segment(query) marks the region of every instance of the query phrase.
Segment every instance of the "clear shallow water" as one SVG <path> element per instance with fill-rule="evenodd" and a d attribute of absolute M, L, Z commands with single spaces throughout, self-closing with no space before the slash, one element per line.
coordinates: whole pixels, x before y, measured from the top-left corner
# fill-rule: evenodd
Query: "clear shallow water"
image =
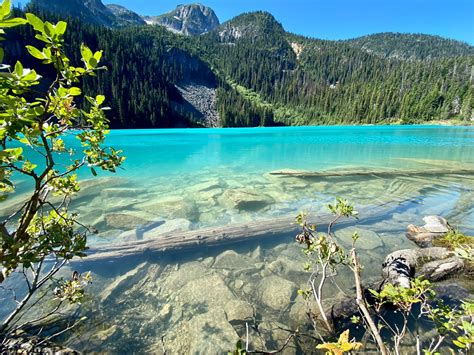
<path fill-rule="evenodd" d="M 112 131 L 108 141 L 110 145 L 123 150 L 127 160 L 122 171 L 115 175 L 104 175 L 85 181 L 71 208 L 79 211 L 84 221 L 100 229 L 100 234 L 90 240 L 91 244 L 128 242 L 140 238 L 134 231 L 160 221 L 168 222 L 142 235 L 144 239 L 152 239 L 173 231 L 243 223 L 248 221 L 293 216 L 302 209 L 315 214 L 326 210 L 326 204 L 338 196 L 354 201 L 358 207 L 378 209 L 380 204 L 389 203 L 400 207 L 374 221 L 356 223 L 368 241 L 361 250 L 365 279 L 379 278 L 382 259 L 391 251 L 414 246 L 403 237 L 408 223 L 422 224 L 422 217 L 429 214 L 443 215 L 455 226 L 467 233 L 474 233 L 474 180 L 471 174 L 443 174 L 427 176 L 418 174 L 429 169 L 448 170 L 474 169 L 474 127 L 454 127 L 400 126 L 378 127 L 308 127 L 286 128 Z M 304 321 L 304 307 L 295 290 L 304 287 L 308 275 L 301 270 L 305 260 L 292 236 L 284 235 L 263 241 L 252 241 L 224 248 L 200 248 L 184 254 L 165 254 L 152 258 L 138 258 L 111 263 L 73 265 L 64 272 L 68 276 L 72 269 L 92 270 L 94 278 L 90 298 L 81 311 L 90 318 L 88 323 L 61 340 L 78 350 L 141 353 L 160 353 L 164 346 L 168 353 L 221 353 L 231 349 L 237 338 L 245 336 L 245 321 L 257 326 L 264 340 L 251 330 L 251 348 L 272 350 L 282 345 L 288 335 L 278 328 L 294 328 Z M 376 175 L 317 178 L 280 177 L 268 173 L 280 169 L 299 169 L 315 172 L 338 170 L 369 171 L 394 170 L 394 175 L 381 177 Z M 3 215 L 23 198 L 21 185 L 17 196 L 1 204 Z M 345 291 L 353 285 L 349 274 L 342 273 L 337 278 Z M 329 299 L 340 297 L 339 289 L 330 286 L 326 292 Z M 420 173 L 402 175 L 395 173 L 402 169 Z M 90 173 L 81 171 L 82 179 L 90 179 Z M 347 231 L 339 234 L 343 243 Z"/>
<path fill-rule="evenodd" d="M 420 172 L 431 169 L 474 169 L 474 127 L 396 126 L 332 126 L 326 127 L 290 127 L 286 128 L 131 130 L 112 131 L 107 141 L 109 145 L 122 150 L 127 159 L 122 169 L 116 174 L 105 174 L 93 179 L 88 169 L 81 171 L 80 176 L 84 181 L 82 191 L 70 206 L 80 212 L 83 222 L 95 226 L 101 233 L 89 243 L 114 243 L 137 238 L 126 232 L 165 221 L 169 223 L 144 236 L 149 238 L 178 229 L 183 230 L 246 222 L 258 219 L 268 219 L 295 213 L 302 209 L 318 213 L 337 195 L 356 201 L 359 205 L 368 206 L 413 198 L 422 195 L 424 188 L 447 190 L 456 196 L 463 184 L 457 176 L 393 176 L 386 178 L 371 176 L 317 179 L 273 176 L 271 170 L 296 169 L 317 172 L 336 170 L 371 171 L 389 170 L 394 171 L 407 170 Z M 21 203 L 28 185 L 20 182 L 16 196 L 0 205 L 0 214 L 6 215 Z M 78 144 L 72 136 L 69 143 Z"/>

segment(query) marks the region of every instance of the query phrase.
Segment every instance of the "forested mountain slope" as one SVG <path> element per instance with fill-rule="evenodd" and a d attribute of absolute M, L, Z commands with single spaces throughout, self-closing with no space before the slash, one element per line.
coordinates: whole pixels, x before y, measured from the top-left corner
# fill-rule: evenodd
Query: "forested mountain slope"
<path fill-rule="evenodd" d="M 347 123 L 354 124 L 403 122 L 407 123 L 434 120 L 469 120 L 473 118 L 474 92 L 474 62 L 473 47 L 463 43 L 432 36 L 418 35 L 380 34 L 347 41 L 332 41 L 312 39 L 288 33 L 268 12 L 256 12 L 241 15 L 200 36 L 183 36 L 175 34 L 159 26 L 138 26 L 110 29 L 100 25 L 69 19 L 68 47 L 76 50 L 83 41 L 94 49 L 103 49 L 109 71 L 83 84 L 87 92 L 104 92 L 112 109 L 110 115 L 113 127 L 167 127 L 208 125 L 200 101 L 211 101 L 218 113 L 218 122 L 223 126 L 236 126 L 320 124 Z M 26 63 L 25 39 L 32 35 L 26 29 L 14 31 L 15 41 L 10 41 L 5 54 L 12 60 L 20 58 Z M 56 20 L 61 17 L 40 11 L 42 16 Z M 182 87 L 189 88 L 190 95 L 183 94 Z M 78 59 L 77 52 L 72 52 L 73 58 Z"/>

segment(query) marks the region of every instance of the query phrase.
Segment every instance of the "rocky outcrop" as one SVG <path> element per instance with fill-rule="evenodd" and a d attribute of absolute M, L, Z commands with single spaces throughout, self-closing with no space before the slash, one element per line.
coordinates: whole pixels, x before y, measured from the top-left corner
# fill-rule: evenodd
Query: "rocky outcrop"
<path fill-rule="evenodd" d="M 188 84 L 177 85 L 176 87 L 185 101 L 185 108 L 189 111 L 194 113 L 193 121 L 201 124 L 206 127 L 218 127 L 220 119 L 216 104 L 217 104 L 217 88 L 213 86 L 209 85 L 194 83 L 186 83 Z"/>
<path fill-rule="evenodd" d="M 416 226 L 411 224 L 407 227 L 407 232 L 406 237 L 421 247 L 427 247 L 431 246 L 434 240 L 442 237 L 452 229 L 448 223 L 444 218 L 437 216 L 427 216 L 423 218 L 425 225 L 421 227 Z"/>
<path fill-rule="evenodd" d="M 154 25 L 161 25 L 174 32 L 186 35 L 199 35 L 211 31 L 220 25 L 219 20 L 213 10 L 210 8 L 200 4 L 192 4 L 188 5 L 180 5 L 174 10 L 166 14 L 154 17 L 144 17 L 146 23 Z"/>

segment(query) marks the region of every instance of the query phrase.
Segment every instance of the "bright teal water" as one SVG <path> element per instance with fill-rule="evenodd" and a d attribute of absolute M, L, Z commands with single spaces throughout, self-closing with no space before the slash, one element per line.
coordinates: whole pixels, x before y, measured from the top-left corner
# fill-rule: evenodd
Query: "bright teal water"
<path fill-rule="evenodd" d="M 316 171 L 348 166 L 361 167 L 384 167 L 388 168 L 417 167 L 419 163 L 400 159 L 430 159 L 474 163 L 474 127 L 398 126 L 333 126 L 328 127 L 253 128 L 249 129 L 207 129 L 197 130 L 183 129 L 161 130 L 134 130 L 112 131 L 108 141 L 112 146 L 122 148 L 127 159 L 125 175 L 138 176 L 160 176 L 172 174 L 190 174 L 201 169 L 229 168 L 239 172 L 255 173 L 287 168 L 311 170 Z"/>
<path fill-rule="evenodd" d="M 151 225 L 160 220 L 171 222 L 166 228 L 155 231 L 154 236 L 166 232 L 246 222 L 258 219 L 268 219 L 291 215 L 301 210 L 318 213 L 338 195 L 354 201 L 360 206 L 375 206 L 379 204 L 426 197 L 428 191 L 437 192 L 432 198 L 440 198 L 443 204 L 459 199 L 464 188 L 471 189 L 472 175 L 465 176 L 445 175 L 425 177 L 416 175 L 381 178 L 376 176 L 312 179 L 272 176 L 268 172 L 285 169 L 297 169 L 314 172 L 336 170 L 374 171 L 385 170 L 399 170 L 422 171 L 429 169 L 474 169 L 474 127 L 398 126 L 332 126 L 326 127 L 251 128 L 247 129 L 182 129 L 160 130 L 129 130 L 111 131 L 107 144 L 121 150 L 128 159 L 117 174 L 101 174 L 94 179 L 88 169 L 81 170 L 81 179 L 85 180 L 82 191 L 70 206 L 80 212 L 84 222 L 93 225 L 101 231 L 98 238 L 90 242 L 118 242 L 136 238 L 122 233 Z M 16 197 L 2 204 L 4 214 L 9 213 L 25 198 L 28 184 L 20 184 Z M 73 136 L 67 142 L 75 146 L 79 143 Z M 60 161 L 66 163 L 69 156 L 62 156 Z"/>

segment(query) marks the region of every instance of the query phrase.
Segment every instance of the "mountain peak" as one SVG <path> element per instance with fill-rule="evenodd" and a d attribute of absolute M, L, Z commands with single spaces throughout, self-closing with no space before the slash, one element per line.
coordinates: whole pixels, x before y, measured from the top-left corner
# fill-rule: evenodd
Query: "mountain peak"
<path fill-rule="evenodd" d="M 271 34 L 284 35 L 285 31 L 282 25 L 277 21 L 273 15 L 265 11 L 258 11 L 254 12 L 244 13 L 222 24 L 219 29 L 219 36 L 223 42 L 233 42 L 242 38 L 252 38 L 261 37 L 271 33 Z"/>
<path fill-rule="evenodd" d="M 174 32 L 189 35 L 199 35 L 213 30 L 220 24 L 219 20 L 214 12 L 211 8 L 198 3 L 192 3 L 194 4 L 178 5 L 175 10 L 174 10 L 162 15 L 153 17 L 144 17 L 145 21 L 149 24 L 161 25 Z"/>

